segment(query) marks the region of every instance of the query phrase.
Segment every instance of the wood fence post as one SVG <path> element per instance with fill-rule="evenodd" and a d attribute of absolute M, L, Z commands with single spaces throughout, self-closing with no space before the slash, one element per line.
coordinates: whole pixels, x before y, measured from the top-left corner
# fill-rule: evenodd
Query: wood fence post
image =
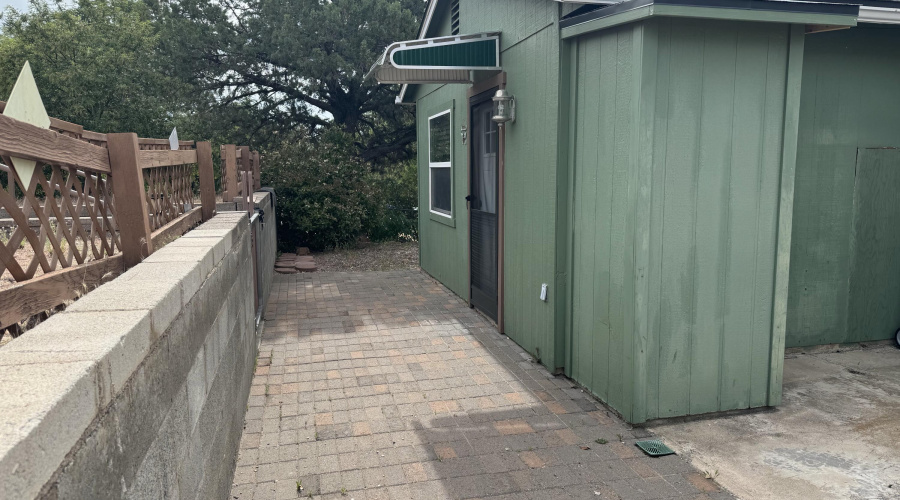
<path fill-rule="evenodd" d="M 153 248 L 143 175 L 140 167 L 138 138 L 135 133 L 112 133 L 107 135 L 109 157 L 117 214 L 117 223 L 120 234 L 125 269 L 135 266 L 152 253 Z"/>
<path fill-rule="evenodd" d="M 252 171 L 251 157 L 250 152 L 248 146 L 239 146 L 237 149 L 241 150 L 240 158 L 239 167 L 242 172 Z"/>
<path fill-rule="evenodd" d="M 254 190 L 258 190 L 262 187 L 261 182 L 261 174 L 260 155 L 258 151 L 254 151 L 252 154 L 253 162 L 254 184 Z"/>
<path fill-rule="evenodd" d="M 237 178 L 236 149 L 235 145 L 231 144 L 221 146 L 222 159 L 224 164 L 223 173 L 224 178 L 223 189 L 223 201 L 228 202 L 232 202 L 238 193 Z"/>
<path fill-rule="evenodd" d="M 196 143 L 200 187 L 201 207 L 202 219 L 204 222 L 210 219 L 215 215 L 216 207 L 215 185 L 211 143 L 206 141 Z"/>

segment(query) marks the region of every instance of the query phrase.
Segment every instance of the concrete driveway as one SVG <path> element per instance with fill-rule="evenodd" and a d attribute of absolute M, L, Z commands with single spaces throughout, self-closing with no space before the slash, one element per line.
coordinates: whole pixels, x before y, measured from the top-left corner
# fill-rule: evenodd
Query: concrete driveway
<path fill-rule="evenodd" d="M 790 354 L 785 363 L 783 406 L 778 409 L 721 418 L 663 423 L 650 428 L 699 469 L 711 472 L 719 483 L 741 499 L 900 499 L 900 350 L 893 346 L 879 345 L 843 352 Z"/>

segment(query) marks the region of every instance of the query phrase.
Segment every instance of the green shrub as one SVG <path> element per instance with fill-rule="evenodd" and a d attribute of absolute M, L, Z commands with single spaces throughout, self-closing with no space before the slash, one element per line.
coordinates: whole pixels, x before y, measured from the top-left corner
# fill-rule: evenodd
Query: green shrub
<path fill-rule="evenodd" d="M 417 213 L 418 198 L 417 189 L 418 185 L 416 161 L 409 161 L 402 164 L 391 167 L 380 173 L 370 173 L 368 184 L 373 187 L 372 204 L 369 210 L 369 218 L 366 222 L 365 230 L 371 240 L 378 241 L 398 240 L 403 241 L 416 241 L 418 236 L 418 224 Z"/>
<path fill-rule="evenodd" d="M 332 129 L 316 140 L 303 136 L 284 141 L 266 153 L 261 183 L 275 189 L 279 247 L 283 251 L 293 251 L 298 246 L 309 246 L 313 251 L 353 245 L 362 234 L 374 241 L 400 240 L 415 241 L 418 235 L 417 208 L 417 173 L 415 161 L 411 161 L 374 171 L 369 165 L 354 156 L 356 150 L 351 136 L 336 129 Z"/>
<path fill-rule="evenodd" d="M 292 251 L 298 246 L 308 246 L 314 251 L 352 244 L 362 232 L 372 188 L 365 183 L 368 167 L 352 155 L 354 148 L 349 136 L 333 129 L 317 141 L 302 137 L 286 140 L 273 150 L 266 153 L 266 162 L 262 174 L 263 185 L 273 187 L 276 193 L 276 210 L 279 246 L 282 251 Z"/>

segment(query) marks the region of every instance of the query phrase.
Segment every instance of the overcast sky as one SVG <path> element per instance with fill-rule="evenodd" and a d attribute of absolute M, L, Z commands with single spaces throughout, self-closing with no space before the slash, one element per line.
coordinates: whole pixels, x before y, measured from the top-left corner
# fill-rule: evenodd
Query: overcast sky
<path fill-rule="evenodd" d="M 11 6 L 19 10 L 24 10 L 28 4 L 28 0 L 0 0 L 0 7 L 4 8 L 8 6 Z"/>

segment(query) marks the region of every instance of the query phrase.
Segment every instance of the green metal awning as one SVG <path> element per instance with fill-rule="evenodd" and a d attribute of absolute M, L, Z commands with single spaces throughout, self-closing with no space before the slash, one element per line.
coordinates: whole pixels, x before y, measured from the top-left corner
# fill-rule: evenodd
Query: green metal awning
<path fill-rule="evenodd" d="M 389 46 L 365 77 L 374 77 L 380 84 L 470 83 L 470 71 L 481 70 L 500 70 L 500 54 L 499 33 L 481 33 L 476 34 L 397 42 Z"/>

